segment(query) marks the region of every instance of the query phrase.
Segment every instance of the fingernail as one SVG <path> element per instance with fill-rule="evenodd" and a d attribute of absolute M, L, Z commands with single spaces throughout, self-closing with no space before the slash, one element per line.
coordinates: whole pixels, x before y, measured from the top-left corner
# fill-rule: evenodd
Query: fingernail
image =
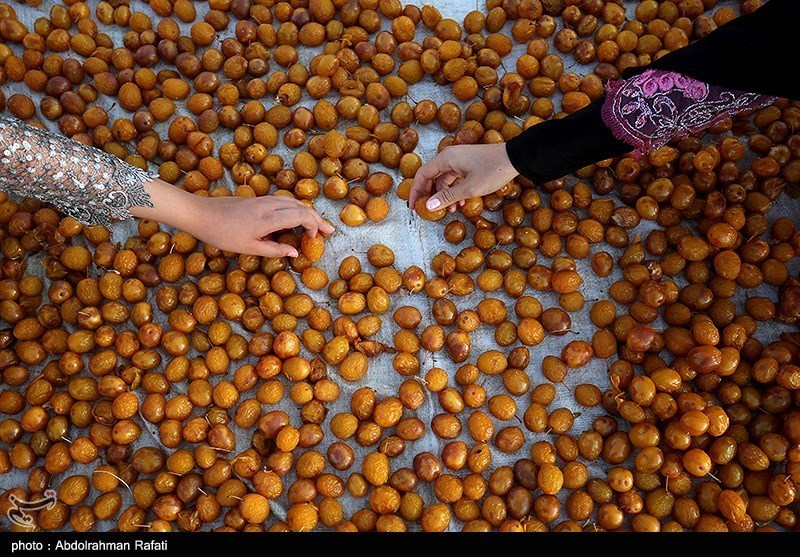
<path fill-rule="evenodd" d="M 441 202 L 436 198 L 431 198 L 426 202 L 426 207 L 430 210 L 435 210 L 439 208 L 441 206 Z"/>
<path fill-rule="evenodd" d="M 297 250 L 291 250 L 288 255 L 290 257 L 298 257 L 299 253 L 298 254 Z"/>

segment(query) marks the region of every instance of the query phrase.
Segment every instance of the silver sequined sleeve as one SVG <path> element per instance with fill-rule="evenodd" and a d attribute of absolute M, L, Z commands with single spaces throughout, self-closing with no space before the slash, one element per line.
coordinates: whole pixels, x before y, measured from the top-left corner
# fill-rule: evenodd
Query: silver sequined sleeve
<path fill-rule="evenodd" d="M 0 116 L 0 188 L 7 193 L 36 198 L 54 205 L 61 211 L 87 225 L 107 225 L 112 221 L 132 218 L 129 208 L 137 206 L 153 206 L 143 186 L 157 177 L 131 165 L 108 153 L 72 140 L 62 135 L 26 124 L 18 119 Z"/>

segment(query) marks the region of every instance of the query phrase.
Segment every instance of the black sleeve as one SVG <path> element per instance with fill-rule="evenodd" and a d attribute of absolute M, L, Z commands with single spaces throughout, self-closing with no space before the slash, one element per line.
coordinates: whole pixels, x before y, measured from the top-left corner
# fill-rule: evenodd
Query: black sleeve
<path fill-rule="evenodd" d="M 514 168 L 523 176 L 538 184 L 562 177 L 586 166 L 605 159 L 622 155 L 632 150 L 631 146 L 615 138 L 602 119 L 601 111 L 605 98 L 601 98 L 582 109 L 561 119 L 553 119 L 542 122 L 530 128 L 506 143 L 507 154 Z"/>
<path fill-rule="evenodd" d="M 800 74 L 795 66 L 800 40 L 797 33 L 797 26 L 800 21 L 800 0 L 771 0 L 752 14 L 742 16 L 722 26 L 702 39 L 662 57 L 647 67 L 629 68 L 622 76 L 626 78 L 638 74 L 648 68 L 678 72 L 707 83 L 730 89 L 787 98 L 800 99 Z"/>
<path fill-rule="evenodd" d="M 800 73 L 792 69 L 792 60 L 800 42 L 794 29 L 800 21 L 800 0 L 771 0 L 752 14 L 739 17 L 699 40 L 686 47 L 664 56 L 649 66 L 630 68 L 624 72 L 623 78 L 628 78 L 650 68 L 678 72 L 708 83 L 731 89 L 792 98 L 800 98 Z M 507 153 L 516 170 L 536 184 L 559 178 L 590 164 L 630 152 L 632 147 L 614 137 L 603 121 L 601 111 L 605 98 L 600 98 L 580 111 L 558 120 L 549 120 L 530 128 L 507 143 Z"/>

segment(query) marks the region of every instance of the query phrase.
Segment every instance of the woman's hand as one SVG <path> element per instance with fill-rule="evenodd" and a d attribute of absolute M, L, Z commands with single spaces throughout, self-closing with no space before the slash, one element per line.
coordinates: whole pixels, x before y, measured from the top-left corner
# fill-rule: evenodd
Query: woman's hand
<path fill-rule="evenodd" d="M 432 211 L 447 208 L 453 213 L 456 209 L 456 204 L 463 205 L 466 199 L 486 195 L 501 188 L 518 175 L 507 154 L 505 144 L 462 145 L 448 147 L 418 170 L 409 195 L 409 207 L 413 210 L 418 199 L 425 195 L 432 194 L 425 205 Z"/>
<path fill-rule="evenodd" d="M 292 245 L 280 244 L 267 238 L 270 234 L 297 227 L 303 227 L 309 236 L 314 237 L 321 233 L 326 236 L 331 234 L 334 228 L 315 211 L 296 199 L 284 196 L 268 196 L 259 198 L 229 197 L 204 198 L 203 216 L 197 224 L 185 230 L 204 242 L 225 251 L 276 258 L 285 256 L 296 257 L 299 253 Z"/>
<path fill-rule="evenodd" d="M 221 250 L 274 258 L 287 256 L 295 257 L 299 254 L 294 247 L 270 240 L 268 236 L 273 233 L 302 226 L 310 237 L 314 237 L 319 233 L 328 236 L 335 229 L 315 211 L 296 199 L 284 196 L 246 197 L 203 197 L 191 194 L 159 179 L 145 186 L 154 207 L 134 207 L 130 210 L 134 216 L 159 221 L 189 233 L 200 240 Z"/>

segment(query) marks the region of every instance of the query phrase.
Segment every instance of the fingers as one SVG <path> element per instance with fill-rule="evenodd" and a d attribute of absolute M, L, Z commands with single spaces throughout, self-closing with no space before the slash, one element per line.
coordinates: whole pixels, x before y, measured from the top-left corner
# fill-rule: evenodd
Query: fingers
<path fill-rule="evenodd" d="M 270 233 L 280 230 L 294 228 L 298 226 L 303 226 L 309 236 L 314 237 L 320 232 L 327 237 L 334 232 L 334 227 L 315 210 L 298 200 L 293 198 L 271 196 L 270 201 L 270 212 L 267 217 L 269 227 L 266 233 Z"/>
<path fill-rule="evenodd" d="M 453 171 L 448 171 L 441 175 L 436 178 L 435 183 L 435 187 L 436 193 L 447 187 L 451 186 L 459 180 L 463 179 L 463 177 Z"/>
<path fill-rule="evenodd" d="M 447 156 L 442 152 L 425 164 L 419 168 L 415 176 L 409 195 L 408 206 L 413 209 L 418 198 L 423 195 L 431 191 L 431 188 L 435 179 L 442 174 L 451 170 Z"/>
<path fill-rule="evenodd" d="M 319 224 L 318 229 L 323 235 L 328 236 L 334 232 L 334 226 L 326 220 L 314 210 L 312 210 L 314 216 L 317 220 Z"/>
<path fill-rule="evenodd" d="M 326 220 L 315 210 L 307 207 L 304 204 L 302 210 L 308 211 L 310 215 L 315 221 L 317 225 L 316 228 L 318 232 L 323 234 L 324 236 L 328 236 L 333 233 L 334 227 Z M 312 237 L 316 237 L 316 232 L 312 234 L 310 230 L 307 229 L 307 234 Z"/>
<path fill-rule="evenodd" d="M 316 237 L 319 231 L 320 222 L 316 217 L 315 212 L 308 209 L 299 209 L 296 223 L 292 226 L 303 226 L 310 237 Z"/>
<path fill-rule="evenodd" d="M 316 212 L 306 207 L 302 208 L 292 208 L 282 209 L 275 212 L 275 216 L 279 222 L 279 227 L 273 230 L 294 228 L 300 226 L 306 229 L 309 236 L 314 237 L 317 235 L 320 229 L 322 220 Z M 329 230 L 331 226 L 326 226 L 324 230 Z"/>
<path fill-rule="evenodd" d="M 317 223 L 317 230 L 326 236 L 327 236 L 333 233 L 335 229 L 332 224 L 323 218 L 318 212 L 301 201 L 294 198 L 287 198 L 288 203 L 291 208 L 295 208 L 301 211 L 308 212 Z M 316 236 L 316 231 L 312 236 Z"/>
<path fill-rule="evenodd" d="M 449 187 L 444 188 L 429 199 L 426 204 L 427 208 L 432 211 L 438 210 L 442 208 L 448 208 L 452 211 L 455 211 L 456 205 L 472 196 L 472 185 L 467 179 Z"/>

